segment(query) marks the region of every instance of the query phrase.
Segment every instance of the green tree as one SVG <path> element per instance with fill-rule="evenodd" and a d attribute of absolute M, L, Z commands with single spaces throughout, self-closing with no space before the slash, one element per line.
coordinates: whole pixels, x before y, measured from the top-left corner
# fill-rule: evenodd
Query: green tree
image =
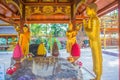
<path fill-rule="evenodd" d="M 65 33 L 67 29 L 67 24 L 51 24 L 51 32 L 54 37 L 58 37 L 63 36 L 61 37 L 65 36 Z"/>
<path fill-rule="evenodd" d="M 47 44 L 48 41 L 50 37 L 50 35 L 53 37 L 65 37 L 65 35 L 67 28 L 67 24 L 31 24 L 31 27 L 30 28 L 32 37 L 36 39 L 37 40 L 30 42 L 32 43 L 36 42 L 34 43 L 38 44 L 42 41 L 41 40 L 45 42 Z"/>

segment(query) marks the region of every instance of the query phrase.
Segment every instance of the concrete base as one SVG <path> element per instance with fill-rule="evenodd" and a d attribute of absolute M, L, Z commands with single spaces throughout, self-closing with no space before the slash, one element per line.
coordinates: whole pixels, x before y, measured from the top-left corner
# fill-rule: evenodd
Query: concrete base
<path fill-rule="evenodd" d="M 62 58 L 49 57 L 43 58 L 45 57 L 37 57 L 33 58 L 33 60 L 24 60 L 21 64 L 22 67 L 18 70 L 11 76 L 7 77 L 7 79 L 5 80 L 82 80 L 82 76 L 81 69 L 77 68 L 76 68 L 70 63 L 66 60 Z"/>

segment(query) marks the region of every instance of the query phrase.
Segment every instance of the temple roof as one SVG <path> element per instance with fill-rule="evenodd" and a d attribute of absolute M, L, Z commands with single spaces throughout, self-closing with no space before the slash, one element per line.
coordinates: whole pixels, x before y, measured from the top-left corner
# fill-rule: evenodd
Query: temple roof
<path fill-rule="evenodd" d="M 13 26 L 0 26 L 0 35 L 5 34 L 16 34 L 17 36 L 17 33 L 14 28 Z"/>
<path fill-rule="evenodd" d="M 12 26 L 8 23 L 4 22 L 5 21 L 0 20 L 0 37 L 4 37 L 9 36 L 7 37 L 13 36 L 17 36 L 17 33 L 15 29 L 14 30 L 14 26 Z"/>
<path fill-rule="evenodd" d="M 85 10 L 88 4 L 93 3 L 93 2 L 97 4 L 98 8 L 98 16 L 104 15 L 106 13 L 118 7 L 118 0 L 0 0 L 0 19 L 4 20 L 5 21 L 10 23 L 11 24 L 15 23 L 19 24 L 20 22 L 20 16 L 21 16 L 29 23 L 62 23 L 68 23 L 72 18 L 74 19 L 75 17 L 76 21 L 77 22 L 81 22 L 85 15 Z"/>

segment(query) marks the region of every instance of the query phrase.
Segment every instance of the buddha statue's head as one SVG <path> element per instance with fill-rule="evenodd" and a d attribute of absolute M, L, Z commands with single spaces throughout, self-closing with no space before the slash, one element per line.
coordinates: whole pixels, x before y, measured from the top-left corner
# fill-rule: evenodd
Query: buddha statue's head
<path fill-rule="evenodd" d="M 24 32 L 28 32 L 29 30 L 28 26 L 26 25 L 24 25 L 23 30 Z"/>
<path fill-rule="evenodd" d="M 92 16 L 96 15 L 97 9 L 97 5 L 95 3 L 91 3 L 91 5 L 90 3 L 86 9 L 86 12 L 88 16 Z"/>

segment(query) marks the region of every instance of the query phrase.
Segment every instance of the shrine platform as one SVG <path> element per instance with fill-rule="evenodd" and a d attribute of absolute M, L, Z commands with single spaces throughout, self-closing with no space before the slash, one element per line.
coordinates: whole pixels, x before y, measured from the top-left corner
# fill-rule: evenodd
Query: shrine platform
<path fill-rule="evenodd" d="M 21 68 L 14 73 L 12 74 L 14 75 L 10 76 L 7 75 L 7 79 L 5 80 L 83 80 L 82 75 L 81 69 L 79 67 L 75 66 L 74 66 L 69 62 L 65 59 L 63 58 L 57 58 L 50 56 L 48 57 L 34 57 L 33 60 L 27 60 L 27 59 L 22 62 L 21 64 Z"/>

